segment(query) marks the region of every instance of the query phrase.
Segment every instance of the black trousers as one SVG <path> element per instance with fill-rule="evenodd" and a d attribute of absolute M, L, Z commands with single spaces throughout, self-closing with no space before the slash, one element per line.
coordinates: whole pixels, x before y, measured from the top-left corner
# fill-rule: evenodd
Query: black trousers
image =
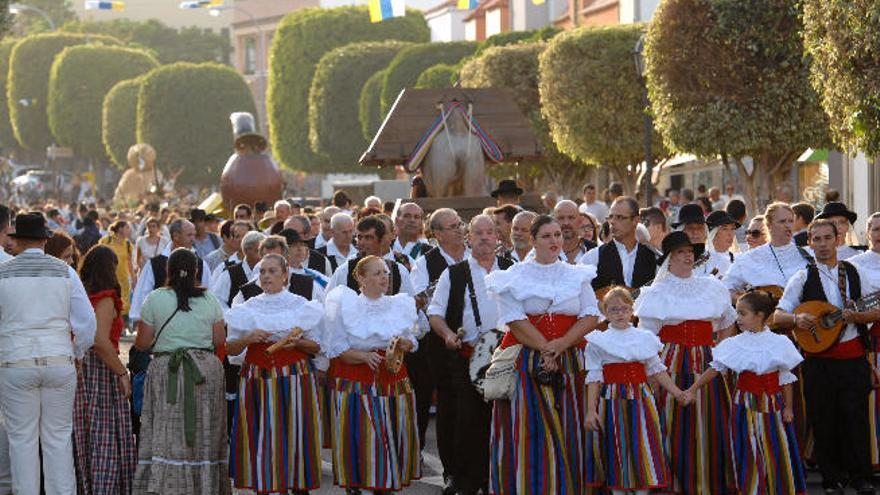
<path fill-rule="evenodd" d="M 471 382 L 469 374 L 469 361 L 456 351 L 447 351 L 446 370 L 451 386 L 451 397 L 448 407 L 443 407 L 445 402 L 440 401 L 438 405 L 447 417 L 452 443 L 451 461 L 455 475 L 455 483 L 461 494 L 474 493 L 487 485 L 489 473 L 489 448 L 492 405 L 484 401 L 482 397 Z"/>
<path fill-rule="evenodd" d="M 237 406 L 237 401 L 239 390 L 239 378 L 241 367 L 230 363 L 227 356 L 223 362 L 225 382 L 225 390 L 227 409 L 227 437 L 231 439 L 232 429 L 234 421 L 234 416 Z"/>
<path fill-rule="evenodd" d="M 433 395 L 436 388 L 436 378 L 430 363 L 429 354 L 436 346 L 436 337 L 431 331 L 419 341 L 419 348 L 414 352 L 406 354 L 405 359 L 408 375 L 413 387 L 416 404 L 417 423 L 420 442 L 423 449 L 425 445 L 425 437 L 429 422 L 430 407 L 433 399 Z"/>
<path fill-rule="evenodd" d="M 871 374 L 870 365 L 864 357 L 852 359 L 830 359 L 807 357 L 802 365 L 807 416 L 814 432 L 816 459 L 826 487 L 847 481 L 858 483 L 869 480 L 871 473 L 869 442 L 868 397 L 871 387 Z"/>

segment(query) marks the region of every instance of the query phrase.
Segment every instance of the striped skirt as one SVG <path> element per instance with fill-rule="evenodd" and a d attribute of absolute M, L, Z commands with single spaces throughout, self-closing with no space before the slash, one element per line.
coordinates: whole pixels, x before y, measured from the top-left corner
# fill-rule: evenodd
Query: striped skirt
<path fill-rule="evenodd" d="M 737 485 L 741 495 L 794 495 L 807 493 L 804 472 L 793 424 L 784 422 L 782 418 L 783 398 L 781 392 L 774 395 L 761 394 L 757 395 L 738 389 L 734 395 L 730 431 Z"/>
<path fill-rule="evenodd" d="M 259 493 L 286 492 L 292 490 L 311 490 L 319 488 L 321 477 L 321 417 L 318 385 L 315 370 L 309 359 L 304 359 L 287 366 L 274 368 L 264 368 L 245 363 L 240 377 L 239 396 L 236 406 L 230 449 L 230 473 L 236 488 L 253 490 Z"/>
<path fill-rule="evenodd" d="M 180 368 L 178 375 L 176 404 L 169 404 L 167 400 L 167 386 L 170 356 L 157 354 L 149 365 L 145 385 L 138 453 L 138 464 L 134 479 L 133 494 L 182 495 L 223 495 L 232 492 L 228 477 L 228 455 L 225 386 L 225 378 L 222 364 L 215 354 L 206 350 L 191 349 L 186 351 L 195 363 L 206 382 L 195 385 L 192 399 L 195 403 L 195 437 L 191 446 L 185 441 L 185 372 Z"/>
<path fill-rule="evenodd" d="M 637 384 L 609 384 L 603 385 L 600 398 L 599 411 L 602 424 L 600 450 L 605 481 L 608 488 L 615 490 L 635 490 L 663 488 L 670 484 L 671 480 L 664 443 L 665 435 L 653 394 L 647 383 Z M 588 460 L 593 451 L 589 450 L 587 454 Z"/>
<path fill-rule="evenodd" d="M 676 493 L 699 495 L 707 494 L 718 495 L 735 493 L 735 482 L 730 455 L 728 428 L 730 411 L 730 397 L 724 377 L 718 377 L 695 392 L 695 401 L 688 406 L 682 407 L 672 395 L 662 390 L 658 392 L 658 403 L 662 408 L 661 412 L 666 433 L 666 445 Z M 693 384 L 697 375 L 708 369 L 711 356 L 711 346 L 684 346 L 673 343 L 665 343 L 661 356 L 673 380 L 680 389 L 685 390 Z"/>
<path fill-rule="evenodd" d="M 420 444 L 416 423 L 415 400 L 411 383 L 407 377 L 400 380 L 380 385 L 339 378 L 332 378 L 332 419 L 333 438 L 332 452 L 334 481 L 339 487 L 386 491 L 396 491 L 408 486 L 412 481 L 420 478 Z"/>
<path fill-rule="evenodd" d="M 570 349 L 560 357 L 562 386 L 541 385 L 534 378 L 533 373 L 540 369 L 541 353 L 523 346 L 519 360 L 515 391 L 511 400 L 495 400 L 493 407 L 490 440 L 490 493 L 497 495 L 580 495 L 586 491 L 588 468 L 585 452 L 588 440 L 584 427 L 585 389 L 580 349 Z M 600 475 L 593 473 L 594 480 Z"/>
<path fill-rule="evenodd" d="M 868 411 L 870 433 L 869 442 L 870 447 L 871 463 L 874 470 L 880 470 L 880 393 L 878 393 L 878 388 L 872 388 L 869 394 L 868 405 L 869 403 L 869 413 Z M 871 366 L 876 368 L 880 363 L 880 336 L 874 334 L 878 332 L 874 328 L 880 329 L 880 324 L 876 324 L 872 329 L 871 344 L 871 351 L 868 355 Z M 801 369 L 800 365 L 797 370 Z"/>
<path fill-rule="evenodd" d="M 73 431 L 78 492 L 82 495 L 105 494 L 130 494 L 137 455 L 135 439 L 132 430 L 129 401 L 119 392 L 116 375 L 92 350 L 86 354 L 79 374 L 75 399 Z"/>

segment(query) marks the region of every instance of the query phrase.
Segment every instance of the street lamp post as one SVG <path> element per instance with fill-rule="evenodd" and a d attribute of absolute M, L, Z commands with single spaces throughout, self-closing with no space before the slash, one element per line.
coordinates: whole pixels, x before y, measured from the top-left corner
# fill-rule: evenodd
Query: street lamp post
<path fill-rule="evenodd" d="M 50 31 L 56 31 L 56 26 L 54 22 L 48 14 L 40 8 L 29 5 L 17 3 L 9 4 L 8 10 L 10 14 L 18 14 L 26 11 L 33 12 L 41 16 L 47 23 L 49 25 Z"/>
<path fill-rule="evenodd" d="M 633 53 L 636 71 L 642 91 L 642 99 L 644 114 L 644 155 L 646 168 L 645 179 L 645 190 L 646 206 L 650 208 L 653 204 L 653 194 L 652 179 L 653 169 L 652 146 L 653 120 L 648 108 L 650 104 L 647 87 L 645 63 L 643 54 L 644 48 L 644 35 L 642 35 L 637 42 L 634 48 Z"/>

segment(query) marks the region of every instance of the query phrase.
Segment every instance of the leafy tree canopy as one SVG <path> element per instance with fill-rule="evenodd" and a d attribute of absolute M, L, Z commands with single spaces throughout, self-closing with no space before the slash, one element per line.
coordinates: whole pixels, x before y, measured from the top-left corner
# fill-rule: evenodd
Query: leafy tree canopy
<path fill-rule="evenodd" d="M 104 99 L 102 111 L 102 140 L 107 154 L 118 168 L 123 169 L 128 168 L 127 157 L 128 148 L 137 143 L 137 105 L 141 82 L 141 78 L 120 81 L 109 91 Z"/>

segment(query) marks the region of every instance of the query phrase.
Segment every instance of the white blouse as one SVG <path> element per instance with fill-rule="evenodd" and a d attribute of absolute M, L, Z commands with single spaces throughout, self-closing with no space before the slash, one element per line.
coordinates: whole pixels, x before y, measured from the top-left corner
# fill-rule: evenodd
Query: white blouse
<path fill-rule="evenodd" d="M 725 339 L 713 348 L 710 366 L 720 372 L 731 370 L 738 374 L 747 371 L 759 374 L 764 374 L 776 371 L 779 372 L 779 384 L 783 385 L 794 382 L 798 379 L 790 371 L 803 361 L 803 357 L 788 337 L 776 334 L 765 327 L 761 332 L 751 332 L 747 331 L 733 337 Z"/>
<path fill-rule="evenodd" d="M 408 338 L 417 348 L 417 316 L 415 302 L 411 295 L 401 294 L 390 296 L 384 295 L 377 299 L 371 299 L 364 295 L 360 295 L 346 286 L 339 286 L 328 292 L 325 303 L 325 334 L 322 349 L 325 356 L 331 359 L 351 349 L 365 351 L 385 349 L 393 338 L 398 337 Z"/>
<path fill-rule="evenodd" d="M 639 319 L 639 327 L 659 334 L 661 328 L 666 325 L 676 325 L 687 320 L 712 321 L 714 331 L 726 329 L 736 321 L 736 314 L 732 305 L 729 292 L 719 280 L 713 277 L 692 275 L 688 278 L 681 278 L 669 273 L 648 287 L 644 287 L 635 302 L 634 313 Z"/>
<path fill-rule="evenodd" d="M 274 294 L 264 293 L 250 299 L 232 308 L 226 312 L 224 318 L 227 325 L 227 342 L 239 340 L 255 330 L 260 329 L 272 334 L 270 341 L 278 341 L 287 335 L 295 326 L 304 329 L 303 337 L 319 343 L 322 339 L 321 325 L 323 317 L 323 308 L 320 302 L 309 300 L 285 290 Z"/>
<path fill-rule="evenodd" d="M 880 253 L 873 251 L 866 251 L 847 260 L 857 267 L 862 282 L 862 286 L 866 288 L 867 292 L 863 291 L 863 296 L 875 291 L 880 290 Z"/>
<path fill-rule="evenodd" d="M 785 287 L 789 279 L 798 271 L 806 266 L 807 262 L 793 242 L 785 246 L 773 247 L 768 243 L 737 256 L 724 278 L 724 285 L 731 290 L 743 290 L 748 284 L 754 287 L 769 285 Z"/>
<path fill-rule="evenodd" d="M 603 369 L 604 364 L 619 363 L 640 362 L 644 365 L 646 374 L 652 376 L 667 369 L 660 359 L 659 354 L 663 346 L 658 337 L 651 332 L 631 327 L 623 330 L 613 328 L 603 331 L 594 331 L 585 336 L 588 344 L 585 351 L 585 369 L 587 370 L 586 383 L 604 382 Z"/>
<path fill-rule="evenodd" d="M 499 306 L 499 325 L 526 319 L 530 315 L 550 313 L 570 315 L 574 315 L 580 318 L 588 316 L 601 317 L 594 291 L 590 283 L 596 275 L 596 268 L 590 265 L 573 265 L 560 261 L 548 264 L 542 264 L 534 260 L 518 263 L 504 271 L 494 271 L 485 277 L 486 287 L 491 299 L 495 300 Z"/>

